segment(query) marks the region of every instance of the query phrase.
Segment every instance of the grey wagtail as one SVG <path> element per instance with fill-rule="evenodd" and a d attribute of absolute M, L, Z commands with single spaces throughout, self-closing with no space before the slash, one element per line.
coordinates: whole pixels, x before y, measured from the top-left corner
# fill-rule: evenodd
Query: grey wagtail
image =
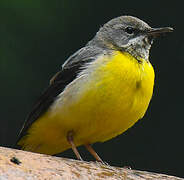
<path fill-rule="evenodd" d="M 143 117 L 147 109 L 152 96 L 154 83 L 154 70 L 149 60 L 149 50 L 154 39 L 159 35 L 173 31 L 171 27 L 157 28 L 151 28 L 148 24 L 137 18 L 129 16 L 123 16 L 112 19 L 101 27 L 92 40 L 88 42 L 85 46 L 69 57 L 63 65 L 61 70 L 51 79 L 49 87 L 46 89 L 36 103 L 28 117 L 19 135 L 18 145 L 24 150 L 53 155 L 64 151 L 72 147 L 77 159 L 82 159 L 76 147 L 83 144 L 94 157 L 98 161 L 103 162 L 90 145 L 96 142 L 103 142 L 123 133 L 136 122 Z"/>

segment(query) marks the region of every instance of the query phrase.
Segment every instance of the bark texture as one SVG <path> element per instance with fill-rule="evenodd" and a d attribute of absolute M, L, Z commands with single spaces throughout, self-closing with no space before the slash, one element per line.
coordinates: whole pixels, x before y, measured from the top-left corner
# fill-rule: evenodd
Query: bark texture
<path fill-rule="evenodd" d="M 87 162 L 68 159 L 51 156 L 18 150 L 2 147 L 0 147 L 0 180 L 71 180 L 89 180 L 87 179 L 94 180 L 182 180 L 182 178 L 175 177 L 166 175 L 143 171 L 133 170 L 128 169 L 124 168 L 114 167 L 94 162 Z"/>

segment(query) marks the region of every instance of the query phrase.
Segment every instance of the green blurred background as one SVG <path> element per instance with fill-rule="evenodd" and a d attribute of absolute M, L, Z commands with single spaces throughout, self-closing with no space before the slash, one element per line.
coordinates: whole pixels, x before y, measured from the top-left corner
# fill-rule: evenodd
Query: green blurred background
<path fill-rule="evenodd" d="M 130 166 L 136 169 L 160 172 L 184 177 L 184 170 L 183 166 L 184 156 L 184 143 L 183 145 L 184 132 L 183 128 L 184 124 L 183 112 L 184 90 L 183 80 L 184 52 L 183 34 L 184 30 L 184 22 L 181 15 L 183 11 L 183 5 L 176 1 L 157 1 L 149 0 L 135 1 L 115 0 L 111 1 L 103 0 L 94 1 L 80 0 L 76 1 L 66 0 L 34 0 L 30 1 L 20 0 L 0 0 L 0 75 L 1 79 L 0 92 L 0 111 L 1 115 L 0 136 L 0 144 L 3 146 L 13 147 L 20 129 L 27 115 L 31 109 L 35 101 L 41 93 L 48 85 L 49 80 L 55 72 L 61 69 L 61 65 L 65 61 L 67 57 L 86 44 L 95 34 L 99 27 L 112 18 L 122 15 L 131 15 L 136 16 L 144 20 L 154 27 L 167 26 L 171 26 L 175 28 L 175 32 L 155 42 L 151 51 L 150 60 L 155 68 L 156 74 L 156 81 L 154 93 L 149 109 L 144 118 L 138 122 L 135 126 L 122 135 L 103 144 L 95 144 L 94 146 L 102 159 L 112 165 L 121 166 Z M 87 160 L 92 160 L 91 156 L 82 148 L 80 148 L 83 158 Z M 67 157 L 76 158 L 70 150 L 60 155 Z"/>

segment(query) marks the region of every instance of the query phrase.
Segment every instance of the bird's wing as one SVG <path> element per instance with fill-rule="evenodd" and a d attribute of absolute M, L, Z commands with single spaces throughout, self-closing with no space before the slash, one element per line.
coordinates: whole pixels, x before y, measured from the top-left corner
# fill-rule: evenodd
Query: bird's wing
<path fill-rule="evenodd" d="M 67 59 L 67 61 L 63 64 L 62 69 L 62 70 L 57 73 L 56 74 L 50 81 L 50 85 L 49 86 L 43 93 L 34 105 L 32 110 L 28 116 L 19 134 L 19 137 L 17 142 L 25 135 L 27 131 L 34 121 L 36 121 L 43 113 L 47 111 L 50 106 L 54 101 L 57 96 L 63 91 L 65 87 L 75 79 L 77 75 L 85 65 L 85 64 L 90 62 L 94 60 L 99 54 L 103 53 L 101 49 L 89 46 L 85 46 L 87 47 L 82 48 L 75 53 Z"/>

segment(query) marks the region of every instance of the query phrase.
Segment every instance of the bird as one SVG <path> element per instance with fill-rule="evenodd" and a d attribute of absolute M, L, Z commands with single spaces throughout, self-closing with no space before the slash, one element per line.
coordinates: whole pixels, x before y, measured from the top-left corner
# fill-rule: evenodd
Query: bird
<path fill-rule="evenodd" d="M 52 155 L 60 153 L 71 148 L 76 156 L 77 160 L 83 160 L 77 148 L 79 146 L 85 146 L 86 148 L 96 160 L 103 163 L 103 161 L 91 145 L 97 142 L 104 142 L 113 138 L 123 133 L 131 127 L 140 119 L 144 116 L 151 100 L 153 92 L 155 77 L 154 69 L 149 60 L 149 52 L 154 39 L 162 35 L 173 31 L 172 27 L 153 28 L 143 21 L 136 17 L 123 15 L 110 20 L 101 27 L 96 34 L 93 39 L 67 59 L 62 66 L 61 70 L 54 75 L 51 79 L 49 85 L 36 102 L 28 116 L 19 134 L 17 144 L 23 150 Z"/>

